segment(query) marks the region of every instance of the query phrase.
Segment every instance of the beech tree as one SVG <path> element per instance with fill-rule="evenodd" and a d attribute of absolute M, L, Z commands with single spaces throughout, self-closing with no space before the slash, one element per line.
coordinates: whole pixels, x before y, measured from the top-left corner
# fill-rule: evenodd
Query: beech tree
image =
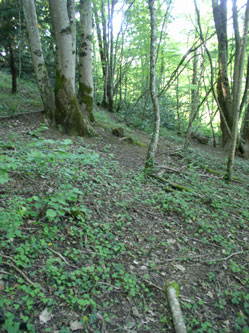
<path fill-rule="evenodd" d="M 248 37 L 249 15 L 249 0 L 247 1 L 244 19 L 243 33 L 242 38 L 240 36 L 238 19 L 237 8 L 237 0 L 233 0 L 233 23 L 235 38 L 235 42 L 236 46 L 235 51 L 234 70 L 233 77 L 232 100 L 232 104 L 233 120 L 231 137 L 232 139 L 228 160 L 227 166 L 227 170 L 224 178 L 229 182 L 231 181 L 232 177 L 232 171 L 234 162 L 236 146 L 238 137 L 238 128 L 240 113 L 240 109 L 242 86 L 242 82 L 244 66 L 245 55 Z"/>
<path fill-rule="evenodd" d="M 242 154 L 245 156 L 243 157 L 249 158 L 249 100 L 248 102 L 243 120 L 242 128 L 241 133 L 241 143 L 240 141 L 241 147 L 240 147 Z"/>
<path fill-rule="evenodd" d="M 91 135 L 91 130 L 87 120 L 81 111 L 75 92 L 75 76 L 74 45 L 74 38 L 69 18 L 68 7 L 72 10 L 72 6 L 74 6 L 74 0 L 61 0 L 59 1 L 49 0 L 51 16 L 52 16 L 52 24 L 55 36 L 56 46 L 56 70 L 55 93 L 55 101 L 56 105 L 55 118 L 55 123 L 61 126 L 64 132 L 70 135 Z M 70 6 L 66 6 L 68 2 L 70 2 Z"/>
<path fill-rule="evenodd" d="M 154 164 L 154 159 L 158 144 L 159 139 L 160 125 L 160 111 L 159 107 L 157 94 L 156 89 L 156 39 L 157 41 L 156 34 L 156 16 L 154 4 L 154 0 L 149 0 L 148 5 L 149 3 L 150 17 L 151 26 L 150 47 L 150 91 L 154 114 L 154 119 L 153 132 L 150 144 L 148 150 L 145 168 L 148 169 L 152 168 Z"/>
<path fill-rule="evenodd" d="M 94 121 L 93 110 L 93 89 L 92 66 L 92 19 L 91 0 L 80 0 L 80 39 L 79 62 L 79 88 L 78 95 L 79 103 L 83 112 L 83 113 L 87 113 L 89 119 L 92 123 Z"/>
<path fill-rule="evenodd" d="M 37 82 L 43 104 L 45 112 L 45 117 L 49 123 L 54 123 L 55 105 L 55 100 L 52 85 L 51 85 L 46 66 L 44 59 L 43 54 L 38 27 L 36 11 L 34 0 L 23 0 L 23 8 L 26 24 L 27 36 L 29 44 L 32 60 Z"/>
<path fill-rule="evenodd" d="M 18 26 L 20 22 L 18 24 L 18 13 L 19 11 L 17 5 L 17 1 L 5 0 L 7 1 L 0 1 L 0 43 L 3 47 L 8 58 L 9 65 L 12 78 L 12 93 L 17 93 L 17 68 L 16 64 L 17 52 L 17 48 Z"/>

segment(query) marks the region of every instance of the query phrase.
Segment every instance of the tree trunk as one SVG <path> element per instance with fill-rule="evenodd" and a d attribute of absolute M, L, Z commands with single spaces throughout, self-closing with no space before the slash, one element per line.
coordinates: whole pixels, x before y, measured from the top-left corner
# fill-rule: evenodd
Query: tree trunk
<path fill-rule="evenodd" d="M 13 94 L 17 93 L 17 72 L 15 62 L 14 51 L 12 46 L 10 42 L 9 45 L 9 50 L 10 62 L 10 66 L 12 78 L 12 92 Z"/>
<path fill-rule="evenodd" d="M 160 113 L 157 95 L 156 92 L 156 17 L 154 5 L 154 0 L 150 0 L 148 1 L 150 13 L 151 31 L 150 59 L 150 90 L 151 98 L 153 106 L 154 114 L 154 125 L 153 132 L 150 144 L 148 150 L 147 157 L 145 165 L 145 169 L 149 170 L 149 169 L 153 168 L 155 155 L 157 148 L 159 139 L 160 125 Z"/>
<path fill-rule="evenodd" d="M 232 176 L 232 171 L 234 162 L 238 132 L 238 127 L 240 112 L 240 101 L 242 86 L 243 71 L 244 67 L 246 49 L 248 36 L 249 14 L 249 0 L 247 2 L 244 20 L 243 35 L 241 41 L 240 38 L 237 11 L 237 0 L 233 0 L 233 21 L 235 37 L 236 44 L 236 48 L 234 68 L 233 89 L 233 118 L 232 139 L 232 143 L 230 149 L 227 166 L 227 170 L 224 179 L 229 182 L 231 182 Z"/>
<path fill-rule="evenodd" d="M 223 114 L 220 114 L 220 120 L 222 135 L 222 145 L 227 151 L 231 147 L 232 139 L 230 133 L 232 129 L 233 122 L 232 99 L 228 76 L 228 50 L 227 27 L 227 0 L 221 0 L 219 5 L 217 0 L 212 0 L 214 21 L 218 40 L 218 62 L 219 70 L 217 84 L 217 95 L 220 106 Z M 224 121 L 223 115 L 226 119 Z M 229 128 L 228 131 L 227 124 Z"/>
<path fill-rule="evenodd" d="M 240 137 L 239 150 L 243 157 L 248 158 L 249 158 L 249 102 L 248 98 L 249 94 L 249 57 L 248 55 L 247 66 L 246 82 L 244 94 L 242 100 L 240 107 L 240 113 L 242 113 L 243 106 L 247 99 L 247 105 L 245 111 L 241 128 Z"/>
<path fill-rule="evenodd" d="M 241 135 L 240 150 L 242 154 L 245 158 L 249 158 L 249 100 L 248 103 L 243 120 Z"/>
<path fill-rule="evenodd" d="M 94 123 L 93 108 L 93 89 L 92 66 L 92 19 L 91 0 L 80 0 L 80 36 L 79 69 L 79 83 L 78 100 L 84 114 L 86 112 L 90 121 Z"/>
<path fill-rule="evenodd" d="M 70 135 L 78 135 L 82 136 L 87 135 L 92 135 L 91 130 L 86 119 L 84 118 L 79 106 L 75 93 L 74 85 L 75 79 L 74 75 L 73 44 L 73 38 L 71 30 L 67 5 L 67 0 L 53 1 L 55 0 L 49 0 L 51 14 L 52 16 L 52 23 L 55 35 L 56 45 L 56 71 L 55 94 L 55 101 L 56 105 L 55 118 L 56 125 L 61 126 L 64 132 Z"/>
<path fill-rule="evenodd" d="M 102 24 L 105 29 L 103 27 L 103 40 L 102 38 L 100 25 L 98 12 L 96 7 L 96 3 L 94 1 L 93 6 L 93 11 L 96 25 L 97 35 L 99 47 L 100 56 L 102 72 L 103 74 L 103 80 L 104 84 L 103 89 L 103 97 L 101 105 L 104 107 L 108 106 L 107 105 L 107 83 L 106 85 L 107 79 L 107 74 L 106 76 L 107 68 L 107 64 L 106 43 L 106 28 L 104 23 L 103 22 L 103 16 L 105 21 L 103 2 L 102 3 Z"/>
<path fill-rule="evenodd" d="M 107 84 L 108 104 L 108 110 L 111 112 L 113 112 L 114 105 L 113 100 L 113 82 L 114 76 L 113 57 L 114 57 L 113 53 L 114 49 L 113 40 L 113 21 L 114 7 L 116 3 L 116 0 L 112 0 L 111 3 L 110 13 L 109 18 L 109 37 L 110 43 L 109 60 L 109 64 L 108 79 Z"/>
<path fill-rule="evenodd" d="M 72 58 L 73 64 L 72 68 L 73 72 L 72 75 L 74 78 L 73 85 L 74 83 L 74 90 L 75 88 L 75 79 L 76 61 L 76 29 L 75 10 L 75 0 L 67 0 L 67 7 L 68 15 L 70 23 L 71 32 L 72 36 Z"/>
<path fill-rule="evenodd" d="M 197 86 L 198 62 L 198 49 L 194 51 L 193 66 L 192 84 L 191 95 L 191 108 L 187 130 L 184 145 L 184 149 L 188 149 L 190 141 L 192 129 L 192 125 L 196 114 L 198 105 L 199 93 Z M 200 77 L 199 80 L 201 79 Z"/>
<path fill-rule="evenodd" d="M 33 64 L 37 82 L 43 104 L 45 112 L 45 116 L 46 120 L 50 123 L 54 123 L 55 105 L 55 100 L 53 91 L 48 74 L 43 55 L 38 27 L 36 11 L 35 7 L 34 0 L 23 0 L 23 7 L 26 24 L 27 34 Z"/>

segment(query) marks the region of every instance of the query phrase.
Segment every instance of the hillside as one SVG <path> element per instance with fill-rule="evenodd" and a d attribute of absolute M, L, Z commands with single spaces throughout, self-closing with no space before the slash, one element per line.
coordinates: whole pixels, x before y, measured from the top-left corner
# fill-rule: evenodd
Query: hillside
<path fill-rule="evenodd" d="M 68 137 L 46 126 L 40 113 L 30 114 L 0 121 L 0 226 L 1 230 L 0 261 L 0 320 L 3 332 L 113 332 L 174 332 L 172 317 L 164 289 L 168 280 L 176 282 L 179 286 L 179 297 L 188 332 L 249 332 L 249 278 L 248 273 L 249 251 L 249 201 L 249 162 L 240 158 L 236 160 L 233 182 L 228 186 L 222 179 L 225 168 L 224 156 L 221 150 L 193 143 L 188 152 L 181 149 L 182 139 L 168 131 L 160 140 L 154 176 L 145 175 L 143 170 L 149 136 L 142 132 L 125 126 L 118 117 L 96 108 L 95 112 L 97 136 L 92 138 Z M 15 97 L 18 101 L 19 111 L 41 110 L 41 106 L 33 87 L 26 86 L 25 90 Z M 1 115 L 7 115 L 13 100 L 10 95 L 1 105 Z M 128 139 L 118 138 L 112 135 L 112 128 L 123 127 Z M 1 80 L 0 94 L 7 94 L 7 85 Z M 35 100 L 34 107 L 27 100 L 27 96 Z"/>

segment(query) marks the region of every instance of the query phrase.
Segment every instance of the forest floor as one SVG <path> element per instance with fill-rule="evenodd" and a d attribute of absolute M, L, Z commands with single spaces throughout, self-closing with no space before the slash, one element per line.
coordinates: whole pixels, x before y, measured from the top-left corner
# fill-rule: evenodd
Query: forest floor
<path fill-rule="evenodd" d="M 0 120 L 0 240 L 0 332 L 111 332 L 144 333 L 174 332 L 172 317 L 165 292 L 166 281 L 175 281 L 179 287 L 179 298 L 188 332 L 249 332 L 249 247 L 249 181 L 249 162 L 240 158 L 236 159 L 233 182 L 229 185 L 222 180 L 225 169 L 225 159 L 221 150 L 193 143 L 188 151 L 182 151 L 181 139 L 169 132 L 167 138 L 161 138 L 156 160 L 155 177 L 148 177 L 143 171 L 149 136 L 143 132 L 126 127 L 117 117 L 99 109 L 96 113 L 97 122 L 95 129 L 99 136 L 91 138 L 69 137 L 44 125 L 41 113 Z M 111 132 L 112 128 L 122 126 L 130 140 L 114 137 Z"/>

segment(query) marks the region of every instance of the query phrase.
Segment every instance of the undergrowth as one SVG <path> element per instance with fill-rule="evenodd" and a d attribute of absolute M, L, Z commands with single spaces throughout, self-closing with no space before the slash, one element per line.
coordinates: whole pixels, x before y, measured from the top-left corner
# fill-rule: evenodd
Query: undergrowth
<path fill-rule="evenodd" d="M 3 71 L 0 71 L 0 93 L 1 97 L 0 104 L 0 116 L 7 116 L 19 113 L 38 110 L 42 110 L 43 108 L 39 92 L 37 86 L 25 80 L 21 79 L 18 80 L 18 91 L 15 95 L 11 93 L 11 76 Z"/>
<path fill-rule="evenodd" d="M 74 325 L 82 332 L 174 332 L 172 318 L 164 291 L 166 280 L 175 280 L 180 287 L 179 296 L 188 332 L 249 332 L 249 283 L 248 268 L 249 214 L 248 161 L 236 158 L 233 182 L 228 186 L 222 179 L 225 169 L 224 157 L 214 154 L 206 153 L 199 149 L 190 149 L 184 153 L 177 146 L 183 141 L 172 134 L 166 146 L 171 146 L 169 153 L 157 157 L 157 169 L 161 179 L 147 177 L 143 172 L 143 164 L 139 170 L 133 167 L 133 145 L 121 144 L 114 150 L 114 144 L 107 144 L 99 138 L 94 141 L 81 138 L 53 137 L 45 124 L 27 129 L 8 127 L 2 121 L 0 128 L 0 321 L 2 332 L 71 332 Z M 109 131 L 118 125 L 122 126 L 128 135 L 137 136 L 129 128 L 110 119 L 107 112 L 101 111 L 96 113 L 98 123 L 104 123 L 103 128 Z M 131 169 L 124 168 L 128 160 Z M 146 151 L 139 147 L 141 155 Z M 174 165 L 167 169 L 168 162 Z M 161 133 L 168 135 L 168 131 Z"/>

